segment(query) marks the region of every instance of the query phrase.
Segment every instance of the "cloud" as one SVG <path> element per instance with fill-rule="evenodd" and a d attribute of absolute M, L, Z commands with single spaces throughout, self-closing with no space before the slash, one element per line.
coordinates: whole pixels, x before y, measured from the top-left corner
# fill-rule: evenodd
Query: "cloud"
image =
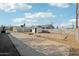
<path fill-rule="evenodd" d="M 66 23 L 62 23 L 61 22 L 60 27 L 66 27 L 70 26 L 70 23 L 66 22 L 68 23 L 64 22 Z"/>
<path fill-rule="evenodd" d="M 22 23 L 23 22 L 34 23 L 38 21 L 40 18 L 41 20 L 45 19 L 49 20 L 49 18 L 52 18 L 57 16 L 55 15 L 51 12 L 38 12 L 36 13 L 24 13 L 23 17 L 19 18 L 17 18 L 13 19 L 14 22 L 17 23 L 15 22 Z"/>
<path fill-rule="evenodd" d="M 21 22 L 25 20 L 25 18 L 16 18 L 12 20 L 15 22 Z"/>
<path fill-rule="evenodd" d="M 25 17 L 27 18 L 34 19 L 43 18 L 56 17 L 56 15 L 54 15 L 50 12 L 40 12 L 32 14 L 30 13 L 25 13 Z"/>
<path fill-rule="evenodd" d="M 55 6 L 61 8 L 66 8 L 70 7 L 70 4 L 66 3 L 50 3 L 51 6 Z"/>
<path fill-rule="evenodd" d="M 76 23 L 76 19 L 71 19 L 69 21 L 65 23 L 66 22 L 62 23 L 60 25 L 62 27 L 62 26 L 71 26 Z M 79 19 L 78 19 L 79 20 Z M 79 21 L 78 22 L 79 22 Z"/>
<path fill-rule="evenodd" d="M 29 10 L 33 7 L 32 6 L 22 3 L 0 3 L 0 10 L 2 10 L 6 12 L 15 12 L 17 10 Z"/>
<path fill-rule="evenodd" d="M 63 23 L 60 24 L 60 27 L 63 27 L 61 26 L 66 27 L 73 27 L 74 24 L 75 26 L 76 20 L 77 19 L 70 19 L 69 22 Z M 78 21 L 79 23 L 79 18 Z M 78 23 L 78 25 L 79 25 L 79 24 Z"/>
<path fill-rule="evenodd" d="M 75 23 L 76 21 L 76 19 L 70 19 L 69 22 L 71 23 Z M 78 21 L 79 23 L 79 18 Z"/>

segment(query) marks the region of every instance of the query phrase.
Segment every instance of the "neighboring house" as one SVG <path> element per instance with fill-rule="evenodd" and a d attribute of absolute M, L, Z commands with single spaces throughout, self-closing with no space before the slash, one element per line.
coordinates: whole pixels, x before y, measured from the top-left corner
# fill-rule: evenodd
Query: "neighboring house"
<path fill-rule="evenodd" d="M 38 25 L 37 27 L 44 29 L 54 29 L 54 26 L 50 24 L 51 25 Z"/>
<path fill-rule="evenodd" d="M 13 27 L 13 32 L 17 32 L 17 27 Z"/>
<path fill-rule="evenodd" d="M 32 32 L 35 33 L 50 33 L 53 28 L 54 30 L 54 26 L 50 25 L 40 25 L 36 26 L 33 26 L 32 28 Z"/>
<path fill-rule="evenodd" d="M 32 29 L 30 27 L 26 27 L 14 26 L 13 28 L 13 32 L 32 32 Z"/>
<path fill-rule="evenodd" d="M 44 32 L 42 33 L 47 33 L 51 32 L 52 29 L 54 29 L 54 26 L 50 25 L 38 25 L 38 26 L 26 27 L 14 26 L 13 28 L 13 32 L 30 32 L 35 33 L 39 33 Z"/>

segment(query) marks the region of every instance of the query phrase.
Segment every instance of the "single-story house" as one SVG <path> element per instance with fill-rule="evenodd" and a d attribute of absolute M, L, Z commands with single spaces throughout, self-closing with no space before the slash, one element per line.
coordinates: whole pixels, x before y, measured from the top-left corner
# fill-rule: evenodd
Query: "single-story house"
<path fill-rule="evenodd" d="M 13 28 L 13 32 L 32 32 L 32 28 L 30 27 L 26 27 L 14 26 Z"/>

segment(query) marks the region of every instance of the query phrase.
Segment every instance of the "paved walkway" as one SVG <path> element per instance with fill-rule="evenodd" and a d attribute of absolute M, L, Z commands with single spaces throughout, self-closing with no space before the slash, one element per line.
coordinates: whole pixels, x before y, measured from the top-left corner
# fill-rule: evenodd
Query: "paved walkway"
<path fill-rule="evenodd" d="M 38 52 L 32 48 L 28 46 L 21 41 L 17 39 L 11 35 L 8 35 L 12 41 L 19 52 L 21 56 L 45 56 L 45 54 Z"/>

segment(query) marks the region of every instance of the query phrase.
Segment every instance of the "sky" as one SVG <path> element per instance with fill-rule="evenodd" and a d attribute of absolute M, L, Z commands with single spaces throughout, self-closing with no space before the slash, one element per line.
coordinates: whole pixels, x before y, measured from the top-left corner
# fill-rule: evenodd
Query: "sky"
<path fill-rule="evenodd" d="M 4 25 L 7 26 L 11 25 L 18 26 L 25 23 L 26 25 L 27 26 L 38 25 L 53 24 L 55 26 L 71 26 L 69 25 L 75 24 L 75 11 L 76 13 L 75 8 L 75 4 L 73 3 L 0 3 L 0 25 Z"/>

